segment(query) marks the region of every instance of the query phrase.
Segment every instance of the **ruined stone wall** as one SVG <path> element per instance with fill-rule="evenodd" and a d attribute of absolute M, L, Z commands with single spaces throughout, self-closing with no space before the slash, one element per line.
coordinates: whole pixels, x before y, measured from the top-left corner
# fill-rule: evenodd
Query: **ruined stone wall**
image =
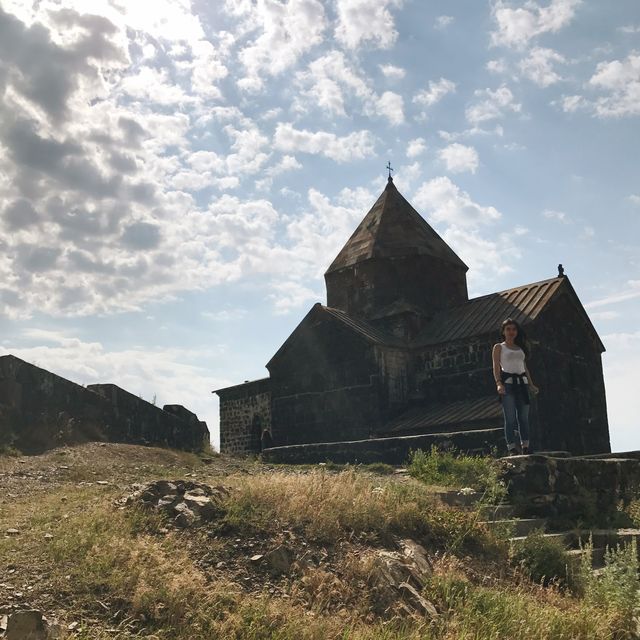
<path fill-rule="evenodd" d="M 165 445 L 190 450 L 201 450 L 210 436 L 205 422 L 198 421 L 195 415 L 183 408 L 183 416 L 160 409 L 112 385 L 92 385 L 87 388 L 12 356 L 0 356 L 0 445 L 14 446 L 27 453 L 37 453 L 58 445 L 94 440 Z M 117 388 L 119 393 L 101 393 L 106 388 Z M 186 412 L 190 417 L 185 420 Z"/>
<path fill-rule="evenodd" d="M 194 413 L 188 412 L 192 418 L 183 419 L 177 409 L 168 412 L 113 384 L 93 384 L 86 388 L 107 399 L 113 407 L 114 419 L 108 433 L 109 439 L 116 441 L 143 444 L 154 444 L 195 451 L 200 450 L 208 440 L 209 434 L 206 424 L 198 420 Z M 181 405 L 170 405 L 175 408 Z"/>
<path fill-rule="evenodd" d="M 271 430 L 271 401 L 270 380 L 267 378 L 216 391 L 220 398 L 220 449 L 222 453 L 240 455 L 261 452 L 261 436 L 264 429 Z"/>
<path fill-rule="evenodd" d="M 634 499 L 640 487 L 640 461 L 632 457 L 637 451 L 626 457 L 569 457 L 559 452 L 554 456 L 535 455 L 531 456 L 517 456 L 503 460 L 503 476 L 512 502 L 516 505 L 520 516 L 549 516 L 565 527 L 568 520 L 578 520 L 592 525 L 600 521 L 605 522 L 616 516 L 619 502 Z"/>

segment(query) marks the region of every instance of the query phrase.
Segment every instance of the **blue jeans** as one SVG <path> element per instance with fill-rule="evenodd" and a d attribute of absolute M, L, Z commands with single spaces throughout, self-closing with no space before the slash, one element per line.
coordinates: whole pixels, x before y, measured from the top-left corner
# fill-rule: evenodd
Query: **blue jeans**
<path fill-rule="evenodd" d="M 502 397 L 502 406 L 504 421 L 505 438 L 509 449 L 516 447 L 516 432 L 519 432 L 519 438 L 523 446 L 529 447 L 529 404 L 526 404 L 521 394 L 515 392 L 512 384 L 504 384 L 506 392 Z"/>

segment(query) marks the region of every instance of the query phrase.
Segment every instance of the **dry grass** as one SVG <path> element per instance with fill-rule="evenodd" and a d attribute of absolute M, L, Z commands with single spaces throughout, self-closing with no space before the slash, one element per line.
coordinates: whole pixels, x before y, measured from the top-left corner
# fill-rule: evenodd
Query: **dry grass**
<path fill-rule="evenodd" d="M 105 449 L 78 449 L 63 456 L 90 476 L 108 478 L 110 485 L 86 485 L 59 474 L 48 484 L 32 476 L 34 491 L 24 490 L 17 499 L 0 496 L 0 532 L 11 526 L 20 529 L 20 536 L 0 536 L 0 601 L 6 601 L 19 590 L 27 594 L 22 598 L 65 623 L 79 620 L 81 629 L 72 637 L 95 640 L 144 638 L 162 640 L 351 640 L 620 639 L 630 637 L 629 603 L 599 591 L 581 598 L 535 584 L 512 572 L 500 543 L 477 522 L 477 514 L 440 506 L 424 485 L 412 479 L 373 475 L 368 471 L 277 471 L 251 464 L 248 473 L 237 473 L 238 464 L 220 460 L 205 468 L 198 461 L 151 450 L 148 462 L 141 451 L 115 448 L 102 459 L 92 457 Z M 153 513 L 117 508 L 113 502 L 127 491 L 118 478 L 136 478 L 141 473 L 174 478 L 181 468 L 215 484 L 223 483 L 232 488 L 225 519 L 215 540 L 203 530 L 165 533 L 163 519 Z M 439 556 L 433 577 L 424 593 L 440 610 L 438 621 L 385 616 L 369 587 L 367 558 L 397 535 L 413 537 Z M 242 562 L 232 543 L 246 533 L 272 539 L 293 528 L 297 539 L 316 549 L 326 548 L 327 560 L 322 566 L 302 566 L 280 579 L 274 594 L 260 587 L 260 573 L 251 588 L 231 572 L 207 570 L 199 560 L 213 550 L 217 557 Z M 37 472 L 38 461 L 35 457 L 19 467 L 9 467 Z M 636 585 L 632 572 L 627 571 L 628 591 Z M 49 467 L 52 457 L 40 457 Z"/>

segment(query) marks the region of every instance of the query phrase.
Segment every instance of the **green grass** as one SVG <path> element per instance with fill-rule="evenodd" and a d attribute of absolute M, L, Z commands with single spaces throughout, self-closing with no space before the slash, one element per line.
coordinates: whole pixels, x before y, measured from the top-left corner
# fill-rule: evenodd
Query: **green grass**
<path fill-rule="evenodd" d="M 527 535 L 525 539 L 512 548 L 510 554 L 510 561 L 527 575 L 534 582 L 546 584 L 556 583 L 561 585 L 567 581 L 567 573 L 568 557 L 563 543 L 557 539 L 545 537 L 542 531 L 536 531 Z"/>
<path fill-rule="evenodd" d="M 455 488 L 462 488 L 469 487 L 481 492 L 485 495 L 487 501 L 498 501 L 505 495 L 505 488 L 500 479 L 500 469 L 495 459 L 487 456 L 472 456 L 446 451 L 440 451 L 434 446 L 427 452 L 420 450 L 411 452 L 408 468 L 410 475 L 429 485 L 434 485 Z"/>

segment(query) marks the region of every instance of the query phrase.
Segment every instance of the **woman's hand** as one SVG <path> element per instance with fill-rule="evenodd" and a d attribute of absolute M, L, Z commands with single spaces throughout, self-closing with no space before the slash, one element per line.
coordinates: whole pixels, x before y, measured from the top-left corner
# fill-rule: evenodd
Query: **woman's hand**
<path fill-rule="evenodd" d="M 504 395 L 506 394 L 506 390 L 504 384 L 500 383 L 498 383 L 497 386 L 497 391 L 499 395 Z"/>
<path fill-rule="evenodd" d="M 535 385 L 532 383 L 529 384 L 530 388 L 533 394 L 536 395 L 539 393 L 539 388 Z"/>

